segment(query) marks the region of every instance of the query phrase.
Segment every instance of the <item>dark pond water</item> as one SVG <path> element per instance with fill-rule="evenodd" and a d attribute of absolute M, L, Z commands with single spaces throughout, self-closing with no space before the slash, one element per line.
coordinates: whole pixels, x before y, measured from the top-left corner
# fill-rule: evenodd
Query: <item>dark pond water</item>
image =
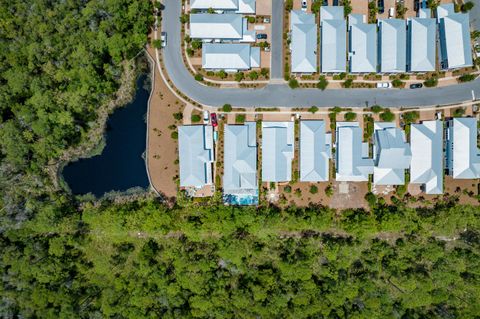
<path fill-rule="evenodd" d="M 98 198 L 110 191 L 124 191 L 136 187 L 147 188 L 149 183 L 144 160 L 142 156 L 146 148 L 146 124 L 145 117 L 149 95 L 148 78 L 145 74 L 137 79 L 137 90 L 133 101 L 124 107 L 118 109 L 107 119 L 106 146 L 100 155 L 70 163 L 64 168 L 63 177 L 74 194 L 83 194 L 92 193 Z"/>

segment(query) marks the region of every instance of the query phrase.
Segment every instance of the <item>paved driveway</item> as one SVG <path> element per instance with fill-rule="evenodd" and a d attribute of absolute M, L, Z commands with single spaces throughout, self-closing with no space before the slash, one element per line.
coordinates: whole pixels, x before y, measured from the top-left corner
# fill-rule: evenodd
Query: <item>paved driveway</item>
<path fill-rule="evenodd" d="M 341 106 L 346 107 L 363 107 L 376 104 L 393 107 L 424 106 L 462 102 L 472 99 L 472 90 L 475 90 L 475 96 L 480 98 L 480 79 L 468 83 L 439 88 L 427 89 L 406 90 L 393 89 L 387 90 L 365 89 L 339 89 L 322 91 L 317 89 L 300 89 L 292 90 L 286 85 L 269 85 L 262 89 L 223 89 L 205 86 L 195 81 L 183 63 L 180 46 L 181 42 L 180 32 L 181 24 L 179 20 L 181 12 L 181 1 L 175 0 L 165 0 L 165 6 L 162 23 L 163 30 L 167 32 L 169 40 L 167 46 L 164 50 L 164 63 L 169 76 L 177 88 L 192 99 L 200 103 L 210 106 L 221 106 L 226 103 L 241 107 L 308 107 L 314 105 L 321 107 Z"/>

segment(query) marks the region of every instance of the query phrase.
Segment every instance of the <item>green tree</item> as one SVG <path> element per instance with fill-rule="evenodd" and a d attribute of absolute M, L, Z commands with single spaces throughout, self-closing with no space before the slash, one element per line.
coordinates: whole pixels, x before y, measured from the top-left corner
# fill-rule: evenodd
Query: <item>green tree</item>
<path fill-rule="evenodd" d="M 248 75 L 250 79 L 251 80 L 253 81 L 258 79 L 258 73 L 255 71 L 250 71 Z"/>
<path fill-rule="evenodd" d="M 242 72 L 237 72 L 235 75 L 235 81 L 240 82 L 244 79 L 244 73 Z"/>
<path fill-rule="evenodd" d="M 193 123 L 197 123 L 201 121 L 202 119 L 200 115 L 196 114 L 192 114 L 191 116 L 191 120 Z"/>
<path fill-rule="evenodd" d="M 329 82 L 328 81 L 325 76 L 320 76 L 319 80 L 317 84 L 317 88 L 322 90 L 322 91 L 326 89 L 328 85 Z"/>
<path fill-rule="evenodd" d="M 223 112 L 231 112 L 232 110 L 232 106 L 229 104 L 224 104 L 222 108 Z"/>
<path fill-rule="evenodd" d="M 313 114 L 316 114 L 314 113 L 318 112 L 319 108 L 316 106 L 312 106 L 307 110 Z"/>
<path fill-rule="evenodd" d="M 299 87 L 298 79 L 297 81 L 296 79 L 292 77 L 291 79 L 290 77 L 289 83 L 288 81 L 289 86 L 291 89 L 295 89 Z"/>
<path fill-rule="evenodd" d="M 391 122 L 395 120 L 395 114 L 390 111 L 390 109 L 386 108 L 388 109 L 384 109 L 382 113 L 380 113 L 380 119 L 383 121 L 387 122 Z"/>
<path fill-rule="evenodd" d="M 314 185 L 311 185 L 310 188 L 310 190 L 309 190 L 311 194 L 315 194 L 318 193 L 318 187 Z"/>
<path fill-rule="evenodd" d="M 357 114 L 353 112 L 350 111 L 346 113 L 345 112 L 344 117 L 345 121 L 353 121 L 357 118 Z"/>

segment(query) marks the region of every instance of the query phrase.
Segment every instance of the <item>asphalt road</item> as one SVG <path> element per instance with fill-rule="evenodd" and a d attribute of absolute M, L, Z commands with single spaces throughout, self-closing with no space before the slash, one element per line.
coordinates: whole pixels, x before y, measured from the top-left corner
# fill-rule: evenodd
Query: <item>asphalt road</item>
<path fill-rule="evenodd" d="M 475 4 L 474 5 L 473 9 L 469 12 L 471 23 L 474 29 L 476 30 L 480 30 L 480 0 L 469 0 L 471 1 Z"/>
<path fill-rule="evenodd" d="M 197 102 L 210 106 L 221 106 L 227 103 L 240 107 L 308 107 L 312 106 L 325 107 L 339 106 L 346 107 L 363 107 L 375 104 L 392 107 L 425 107 L 435 105 L 463 102 L 472 99 L 472 91 L 475 91 L 475 98 L 480 97 L 480 79 L 468 83 L 439 88 L 410 90 L 388 89 L 384 90 L 372 89 L 335 89 L 322 91 L 317 89 L 291 89 L 286 85 L 269 85 L 262 89 L 222 89 L 203 85 L 197 82 L 189 72 L 184 64 L 181 53 L 181 38 L 180 34 L 181 24 L 179 19 L 181 12 L 181 1 L 175 0 L 164 0 L 165 8 L 162 14 L 162 29 L 167 32 L 169 41 L 164 51 L 164 59 L 165 67 L 170 78 L 178 90 Z"/>
<path fill-rule="evenodd" d="M 272 0 L 272 16 L 271 25 L 272 29 L 271 34 L 271 69 L 270 73 L 272 79 L 283 79 L 283 70 L 284 66 L 283 51 L 283 22 L 284 0 Z"/>

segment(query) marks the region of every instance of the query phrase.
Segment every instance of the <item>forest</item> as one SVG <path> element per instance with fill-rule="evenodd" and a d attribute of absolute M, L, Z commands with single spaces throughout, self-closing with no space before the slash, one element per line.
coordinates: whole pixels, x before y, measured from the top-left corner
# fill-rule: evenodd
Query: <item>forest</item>
<path fill-rule="evenodd" d="M 457 205 L 455 197 L 447 197 L 433 206 L 410 208 L 398 201 L 394 207 L 373 200 L 369 210 L 350 210 L 339 212 L 322 206 L 278 208 L 273 206 L 239 208 L 223 206 L 217 196 L 206 203 L 193 202 L 179 194 L 176 204 L 166 204 L 148 194 L 139 199 L 123 202 L 112 200 L 82 201 L 56 185 L 49 171 L 69 148 L 80 145 L 90 138 L 92 124 L 97 120 L 99 106 L 113 99 L 121 84 L 124 62 L 133 59 L 149 41 L 147 35 L 152 22 L 152 5 L 149 1 L 129 0 L 52 1 L 46 0 L 0 0 L 0 196 L 0 318 L 345 318 L 475 318 L 480 316 L 480 211 L 478 207 Z"/>

